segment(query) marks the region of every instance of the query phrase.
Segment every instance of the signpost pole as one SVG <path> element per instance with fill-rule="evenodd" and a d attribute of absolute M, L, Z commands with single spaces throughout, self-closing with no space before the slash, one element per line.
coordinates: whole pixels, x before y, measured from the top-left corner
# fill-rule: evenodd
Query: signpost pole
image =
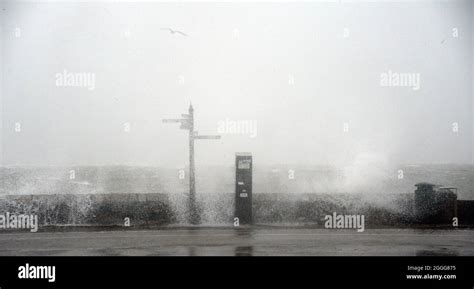
<path fill-rule="evenodd" d="M 189 129 L 189 202 L 190 220 L 191 224 L 198 224 L 200 220 L 199 221 L 198 214 L 196 204 L 195 178 L 195 171 L 194 148 L 194 110 L 191 104 L 189 110 L 189 124 L 190 122 Z"/>
<path fill-rule="evenodd" d="M 194 148 L 194 139 L 220 139 L 220 136 L 216 135 L 199 135 L 194 129 L 194 110 L 191 104 L 189 107 L 188 114 L 183 114 L 183 119 L 163 119 L 163 123 L 181 123 L 180 129 L 185 129 L 189 131 L 189 202 L 188 206 L 189 216 L 189 222 L 192 224 L 200 224 L 200 215 L 196 203 L 195 171 Z"/>

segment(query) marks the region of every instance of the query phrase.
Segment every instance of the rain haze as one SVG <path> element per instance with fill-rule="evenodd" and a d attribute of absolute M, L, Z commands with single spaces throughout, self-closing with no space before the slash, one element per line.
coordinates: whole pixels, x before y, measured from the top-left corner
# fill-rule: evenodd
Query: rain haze
<path fill-rule="evenodd" d="M 1 130 L 0 179 L 0 255 L 291 255 L 442 256 L 474 255 L 473 65 L 474 1 L 338 1 L 183 1 L 174 3 L 165 1 L 0 1 Z M 466 267 L 458 267 L 459 280 L 465 280 Z"/>
<path fill-rule="evenodd" d="M 200 133 L 221 134 L 222 140 L 196 143 L 196 158 L 200 165 L 230 165 L 236 151 L 252 151 L 260 164 L 346 165 L 369 162 L 388 165 L 427 163 L 472 163 L 472 1 L 437 2 L 417 1 L 407 3 L 383 2 L 219 3 L 158 3 L 10 2 L 2 2 L 3 108 L 3 165 L 138 165 L 172 167 L 183 165 L 187 160 L 187 140 L 185 132 L 172 125 L 163 124 L 160 119 L 178 117 L 192 104 L 195 108 L 196 128 Z M 410 86 L 391 87 L 381 85 L 383 73 L 416 73 L 419 79 Z M 95 83 L 82 87 L 57 86 L 58 74 L 90 73 Z M 231 130 L 246 121 L 247 131 Z M 21 124 L 21 135 L 15 132 L 15 123 Z M 178 30 L 186 34 L 172 33 L 164 28 Z M 22 37 L 14 37 L 18 28 Z M 453 133 L 455 122 L 459 129 Z"/>

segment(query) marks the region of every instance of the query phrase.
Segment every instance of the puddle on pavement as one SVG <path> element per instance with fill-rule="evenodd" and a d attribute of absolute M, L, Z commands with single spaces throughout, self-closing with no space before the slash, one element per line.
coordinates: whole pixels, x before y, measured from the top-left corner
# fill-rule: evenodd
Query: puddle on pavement
<path fill-rule="evenodd" d="M 188 248 L 187 255 L 192 256 L 253 256 L 253 246 L 235 246 L 237 247 L 231 246 L 194 246 Z"/>
<path fill-rule="evenodd" d="M 458 256 L 459 254 L 460 253 L 456 250 L 452 250 L 447 248 L 434 248 L 436 249 L 428 250 L 416 250 L 416 256 Z"/>

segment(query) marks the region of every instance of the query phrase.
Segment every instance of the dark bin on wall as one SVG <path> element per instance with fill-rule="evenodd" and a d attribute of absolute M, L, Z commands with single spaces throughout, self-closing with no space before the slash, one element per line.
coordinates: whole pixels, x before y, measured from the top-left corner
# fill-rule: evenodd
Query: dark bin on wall
<path fill-rule="evenodd" d="M 457 189 L 453 187 L 440 187 L 435 189 L 436 185 L 428 183 L 419 183 L 414 186 L 418 187 L 415 191 L 415 213 L 417 221 L 422 224 L 452 224 L 453 218 L 457 216 Z"/>

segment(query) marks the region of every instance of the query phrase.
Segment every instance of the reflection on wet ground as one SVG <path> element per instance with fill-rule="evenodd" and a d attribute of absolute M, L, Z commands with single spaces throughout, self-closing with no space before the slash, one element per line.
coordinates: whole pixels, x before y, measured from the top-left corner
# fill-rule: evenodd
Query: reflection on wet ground
<path fill-rule="evenodd" d="M 416 256 L 458 256 L 459 254 L 460 253 L 456 250 L 449 249 L 445 248 L 435 248 L 437 249 L 427 250 L 417 250 L 416 252 Z"/>
<path fill-rule="evenodd" d="M 240 242 L 244 244 L 248 243 L 249 245 L 233 246 L 222 245 L 220 246 L 207 246 L 203 245 L 199 246 L 190 246 L 188 249 L 188 254 L 186 255 L 193 256 L 253 256 L 253 246 L 250 245 L 253 233 L 253 229 L 250 227 L 241 227 L 239 228 L 234 228 L 228 236 L 233 238 L 235 241 Z M 198 229 L 189 230 L 189 235 L 198 237 L 203 232 Z M 218 235 L 219 238 L 224 235 Z"/>
<path fill-rule="evenodd" d="M 79 256 L 155 256 L 159 255 L 174 256 L 321 256 L 429 256 L 433 255 L 448 256 L 474 255 L 474 230 L 425 230 L 403 229 L 368 229 L 362 233 L 351 230 L 333 230 L 302 228 L 254 227 L 240 228 L 204 228 L 194 227 L 151 230 L 129 230 L 74 232 L 0 233 L 0 256 L 11 255 L 32 256 L 36 255 Z"/>
<path fill-rule="evenodd" d="M 252 256 L 253 251 L 253 247 L 251 246 L 240 246 L 235 248 L 235 256 Z"/>
<path fill-rule="evenodd" d="M 238 246 L 234 247 L 228 246 L 218 246 L 214 247 L 202 246 L 200 247 L 192 246 L 188 248 L 188 256 L 253 256 L 253 246 Z"/>

